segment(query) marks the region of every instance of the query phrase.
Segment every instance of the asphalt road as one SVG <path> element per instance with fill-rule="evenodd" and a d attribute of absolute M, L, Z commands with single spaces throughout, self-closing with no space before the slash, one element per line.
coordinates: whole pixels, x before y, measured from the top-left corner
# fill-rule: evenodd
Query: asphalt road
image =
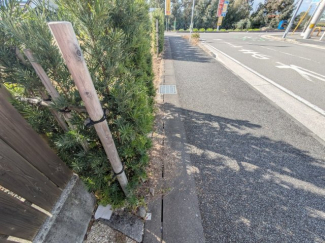
<path fill-rule="evenodd" d="M 206 40 L 206 42 L 266 77 L 277 83 L 313 104 L 325 110 L 325 71 L 324 67 L 325 61 L 325 49 L 323 50 L 285 42 L 266 39 L 261 33 L 225 33 L 223 34 L 201 34 L 201 38 Z"/>
<path fill-rule="evenodd" d="M 181 108 L 170 105 L 168 109 L 178 112 L 184 122 L 186 141 L 195 176 L 196 186 L 205 237 L 207 242 L 273 242 L 325 242 L 325 152 L 324 145 L 316 140 L 308 131 L 291 117 L 198 47 L 191 46 L 181 37 L 169 36 L 174 69 Z M 217 47 L 267 75 L 271 75 L 272 79 L 294 88 L 307 98 L 324 108 L 324 99 L 318 89 L 319 98 L 315 99 L 314 95 L 306 95 L 324 84 L 320 80 L 306 81 L 292 70 L 280 69 L 274 66 L 278 60 L 285 64 L 302 65 L 306 60 L 269 50 L 262 47 L 288 51 L 296 48 L 288 44 L 258 40 L 243 40 L 244 34 L 233 34 L 233 36 L 203 37 Z M 268 59 L 257 59 L 240 51 L 226 42 L 236 45 L 240 45 L 249 50 L 260 51 L 263 55 L 267 55 Z M 312 69 L 313 63 L 322 62 L 316 50 L 314 54 L 304 54 L 304 58 L 313 58 L 305 68 Z M 313 72 L 323 72 L 318 65 Z M 311 90 L 305 93 L 302 89 L 307 89 Z M 252 45 L 248 43 L 254 43 L 260 46 Z"/>

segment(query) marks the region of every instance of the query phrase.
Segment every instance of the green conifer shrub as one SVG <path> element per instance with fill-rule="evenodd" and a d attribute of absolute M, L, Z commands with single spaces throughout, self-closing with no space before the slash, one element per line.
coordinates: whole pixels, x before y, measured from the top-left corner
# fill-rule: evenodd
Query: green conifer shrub
<path fill-rule="evenodd" d="M 164 46 L 164 13 L 162 9 L 156 9 L 151 13 L 152 29 L 152 46 L 154 49 L 156 54 L 156 21 L 158 18 L 158 27 L 159 45 L 159 52 L 160 54 L 163 50 Z"/>
<path fill-rule="evenodd" d="M 35 8 L 20 9 L 18 0 L 7 0 L 0 10 L 0 39 L 1 43 L 0 52 L 0 82 L 6 85 L 16 95 L 24 97 L 43 97 L 46 92 L 42 84 L 28 61 L 23 55 L 23 50 L 27 48 L 33 52 L 35 60 L 42 66 L 62 98 L 51 107 L 58 110 L 68 106 L 74 106 L 79 107 L 84 105 L 58 49 L 47 25 L 48 21 L 70 21 L 73 25 L 98 95 L 103 107 L 109 110 L 107 120 L 129 181 L 130 198 L 125 197 L 114 175 L 94 128 L 86 128 L 84 122 L 88 114 L 73 109 L 71 123 L 75 127 L 68 132 L 64 132 L 53 118 L 47 107 L 32 105 L 18 101 L 13 101 L 14 105 L 33 127 L 38 132 L 45 135 L 62 160 L 66 162 L 83 180 L 91 191 L 95 192 L 101 203 L 109 203 L 115 207 L 128 205 L 132 207 L 141 202 L 133 193 L 140 182 L 146 179 L 145 167 L 148 163 L 148 156 L 147 152 L 151 145 L 148 135 L 152 128 L 153 120 L 153 99 L 155 92 L 153 84 L 152 59 L 150 50 L 152 30 L 146 0 L 60 0 L 56 1 L 58 8 L 54 9 L 45 2 L 38 2 Z M 80 144 L 80 140 L 87 140 L 90 150 L 85 153 Z"/>

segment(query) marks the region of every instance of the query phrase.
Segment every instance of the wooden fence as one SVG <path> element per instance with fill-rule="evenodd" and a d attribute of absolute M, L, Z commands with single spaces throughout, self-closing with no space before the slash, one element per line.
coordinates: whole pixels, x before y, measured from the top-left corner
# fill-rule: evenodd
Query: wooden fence
<path fill-rule="evenodd" d="M 43 210 L 50 212 L 68 181 L 70 180 L 72 173 L 47 144 L 27 123 L 24 119 L 7 100 L 3 86 L 0 86 L 0 186 L 4 187 L 0 191 L 0 234 L 3 236 L 11 236 L 20 238 L 31 241 L 37 233 L 40 227 L 48 216 Z M 11 242 L 2 237 L 0 237 L 0 242 Z M 4 188 L 12 192 L 11 194 L 2 190 Z"/>

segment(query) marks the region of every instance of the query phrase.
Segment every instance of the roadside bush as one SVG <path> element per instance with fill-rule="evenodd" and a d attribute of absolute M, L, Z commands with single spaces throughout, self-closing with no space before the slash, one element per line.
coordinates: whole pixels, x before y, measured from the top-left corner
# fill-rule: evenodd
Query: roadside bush
<path fill-rule="evenodd" d="M 204 28 L 200 28 L 199 31 L 200 32 L 205 32 L 205 29 Z"/>
<path fill-rule="evenodd" d="M 158 32 L 159 40 L 159 52 L 160 54 L 163 50 L 164 46 L 164 13 L 162 9 L 156 9 L 151 13 L 152 27 L 152 47 L 155 53 L 157 52 L 156 43 L 156 20 L 158 20 L 158 28 L 159 34 Z"/>
<path fill-rule="evenodd" d="M 114 175 L 94 128 L 85 128 L 84 122 L 88 115 L 77 110 L 71 110 L 72 115 L 70 131 L 64 132 L 52 116 L 46 107 L 31 105 L 15 101 L 14 105 L 27 119 L 36 131 L 45 135 L 62 160 L 80 176 L 90 190 L 94 192 L 100 203 L 105 204 L 109 203 L 115 207 L 128 206 L 134 206 L 142 202 L 133 193 L 140 182 L 146 179 L 145 167 L 148 162 L 147 152 L 151 145 L 151 141 L 147 135 L 151 130 L 153 122 L 153 97 L 155 93 L 153 84 L 152 63 L 150 44 L 151 26 L 146 1 L 120 0 L 60 0 L 56 2 L 58 8 L 54 9 L 45 2 L 40 2 L 33 8 L 20 9 L 18 0 L 8 0 L 6 5 L 2 6 L 0 12 L 0 82 L 3 83 L 19 96 L 32 98 L 36 97 L 49 98 L 43 86 L 31 66 L 23 56 L 22 49 L 29 48 L 34 54 L 35 60 L 42 66 L 61 96 L 61 100 L 54 104 L 53 109 L 59 110 L 67 106 L 79 107 L 84 105 L 57 48 L 47 25 L 48 21 L 71 21 L 80 44 L 95 87 L 103 107 L 109 110 L 107 120 L 129 181 L 130 196 L 126 199 Z M 90 150 L 84 151 L 80 145 L 80 140 L 87 140 Z M 29 114 L 36 114 L 37 119 L 29 116 Z"/>
<path fill-rule="evenodd" d="M 184 31 L 184 29 L 180 29 L 177 31 Z"/>
<path fill-rule="evenodd" d="M 198 32 L 199 30 L 197 28 L 193 28 L 192 32 L 193 31 L 194 32 Z"/>
<path fill-rule="evenodd" d="M 226 32 L 228 30 L 224 29 L 220 29 L 221 32 Z"/>
<path fill-rule="evenodd" d="M 213 29 L 213 31 L 217 31 L 217 29 Z"/>
<path fill-rule="evenodd" d="M 214 30 L 211 28 L 207 28 L 206 31 L 212 32 Z"/>
<path fill-rule="evenodd" d="M 191 36 L 191 38 L 195 39 L 199 39 L 200 38 L 200 34 L 198 33 L 193 33 Z"/>

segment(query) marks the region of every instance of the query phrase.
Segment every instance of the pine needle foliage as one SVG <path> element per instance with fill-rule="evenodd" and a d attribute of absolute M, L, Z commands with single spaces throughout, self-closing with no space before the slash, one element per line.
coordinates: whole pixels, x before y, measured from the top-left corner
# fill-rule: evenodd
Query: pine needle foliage
<path fill-rule="evenodd" d="M 159 42 L 158 53 L 160 53 L 163 51 L 164 43 L 164 13 L 162 9 L 156 9 L 151 13 L 152 31 L 152 48 L 153 48 L 155 53 L 157 53 L 156 42 L 156 20 L 158 20 L 158 36 Z"/>
<path fill-rule="evenodd" d="M 35 73 L 32 67 L 23 54 L 23 49 L 31 49 L 35 59 L 45 70 L 61 97 L 51 108 L 58 110 L 69 105 L 79 107 L 84 105 L 47 25 L 48 21 L 68 21 L 72 23 L 81 47 L 95 87 L 103 108 L 108 109 L 107 120 L 129 181 L 130 198 L 125 197 L 114 175 L 94 128 L 86 128 L 84 122 L 88 115 L 76 110 L 71 110 L 72 118 L 70 122 L 73 127 L 70 131 L 64 132 L 53 118 L 48 108 L 16 101 L 12 102 L 38 133 L 46 135 L 51 145 L 62 159 L 83 179 L 90 191 L 94 192 L 102 204 L 110 204 L 115 207 L 126 206 L 133 207 L 142 201 L 133 193 L 140 182 L 146 179 L 145 168 L 148 163 L 148 156 L 147 152 L 151 145 L 151 141 L 147 135 L 151 132 L 153 121 L 153 98 L 155 91 L 153 84 L 152 59 L 150 50 L 152 30 L 146 0 L 56 0 L 57 8 L 46 1 L 36 1 L 34 8 L 28 7 L 21 9 L 17 0 L 6 0 L 4 4 L 0 9 L 0 82 L 15 90 L 15 95 L 33 98 L 46 96 L 46 92 L 41 82 Z M 86 153 L 80 144 L 84 139 L 88 142 L 90 150 Z"/>

